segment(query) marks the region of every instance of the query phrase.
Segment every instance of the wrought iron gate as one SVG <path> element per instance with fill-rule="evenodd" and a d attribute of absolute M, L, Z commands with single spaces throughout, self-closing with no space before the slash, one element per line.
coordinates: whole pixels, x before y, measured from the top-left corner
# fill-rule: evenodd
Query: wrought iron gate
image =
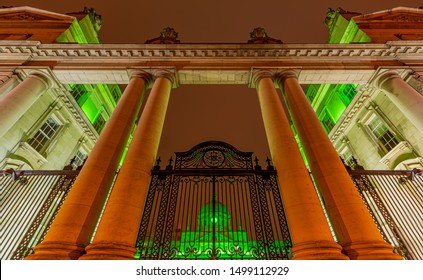
<path fill-rule="evenodd" d="M 291 241 L 274 169 L 269 162 L 266 170 L 262 170 L 257 161 L 253 167 L 252 153 L 241 152 L 230 145 L 222 142 L 211 141 L 197 145 L 189 151 L 176 153 L 176 159 L 174 169 L 171 160 L 165 170 L 160 170 L 159 162 L 152 171 L 152 177 L 138 236 L 136 258 L 141 259 L 287 259 L 291 248 Z"/>

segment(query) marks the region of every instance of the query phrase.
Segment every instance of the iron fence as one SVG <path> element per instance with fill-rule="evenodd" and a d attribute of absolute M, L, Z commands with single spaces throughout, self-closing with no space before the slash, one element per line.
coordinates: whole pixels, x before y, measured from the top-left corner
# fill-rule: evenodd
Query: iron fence
<path fill-rule="evenodd" d="M 407 259 L 423 259 L 423 175 L 420 170 L 406 171 L 380 171 L 358 170 L 351 170 L 350 174 L 361 196 L 380 231 L 385 240 L 393 245 L 397 253 L 403 256 Z"/>
<path fill-rule="evenodd" d="M 1 228 L 0 259 L 22 259 L 31 253 L 33 247 L 43 239 L 59 209 L 68 193 L 79 171 L 69 170 L 47 171 L 23 171 L 5 170 L 0 172 L 0 196 Z"/>
<path fill-rule="evenodd" d="M 208 248 L 212 255 L 225 249 L 228 255 L 235 254 L 233 258 L 242 258 L 246 259 L 251 258 L 239 250 L 243 247 L 248 248 L 248 241 L 242 241 L 244 234 L 265 236 L 264 240 L 271 240 L 266 245 L 271 249 L 266 252 L 277 252 L 271 248 L 275 245 L 281 248 L 286 244 L 275 244 L 281 238 L 273 239 L 264 235 L 286 236 L 285 225 L 278 225 L 272 222 L 272 231 L 266 231 L 268 220 L 267 216 L 258 219 L 260 226 L 246 223 L 241 215 L 254 216 L 258 213 L 254 208 L 268 211 L 259 204 L 268 201 L 274 201 L 274 195 L 278 195 L 275 186 L 276 175 L 271 172 L 263 178 L 264 171 L 251 170 L 241 173 L 234 171 L 225 177 L 223 173 L 192 174 L 183 170 L 177 172 L 168 170 L 168 175 L 163 176 L 163 171 L 153 170 L 152 184 L 157 185 L 151 191 L 160 196 L 168 196 L 167 202 L 172 203 L 172 189 L 182 188 L 176 198 L 179 204 L 189 208 L 175 207 L 186 212 L 173 213 L 180 216 L 167 233 L 173 234 L 160 241 L 159 234 L 154 242 L 154 235 L 149 246 L 156 242 L 179 240 L 179 246 L 167 247 L 180 250 L 176 253 L 190 252 L 190 242 L 198 239 L 196 235 L 215 227 L 215 241 L 224 236 L 231 238 L 239 243 L 228 250 L 217 243 L 222 248 Z M 79 172 L 70 170 L 46 171 L 20 171 L 6 170 L 0 172 L 0 210 L 1 228 L 0 259 L 22 259 L 31 253 L 32 248 L 43 239 Z M 353 170 L 349 173 L 370 213 L 386 241 L 393 245 L 397 253 L 408 259 L 423 259 L 423 175 L 418 170 L 410 171 L 383 171 Z M 191 194 L 198 194 L 200 189 L 195 187 L 205 183 L 211 191 L 202 196 L 203 204 L 187 204 L 182 201 L 184 196 Z M 283 205 L 277 200 L 276 204 L 270 202 L 269 214 L 276 216 L 283 210 Z M 204 218 L 209 218 L 213 215 L 212 219 L 220 215 L 226 224 L 209 223 Z M 236 197 L 246 197 L 246 193 L 252 197 L 251 203 L 243 200 L 228 207 Z M 240 207 L 243 203 L 252 205 L 247 215 Z M 157 214 L 163 206 L 159 204 L 150 205 Z M 226 211 L 237 213 L 229 220 Z M 197 213 L 189 215 L 186 211 L 195 208 Z M 246 226 L 259 228 L 259 232 L 255 233 Z M 262 186 L 255 190 L 250 187 L 255 184 Z M 138 242 L 139 255 L 144 250 Z M 162 222 L 152 219 L 154 226 Z M 213 198 L 213 181 L 215 185 L 215 197 Z M 169 226 L 163 221 L 163 228 Z M 278 228 L 284 232 L 274 232 Z M 175 258 L 185 258 L 186 254 Z M 251 188 L 246 192 L 242 189 Z M 149 200 L 145 206 L 149 207 Z M 183 244 L 181 240 L 188 241 Z M 195 258 L 195 254 L 190 255 Z"/>

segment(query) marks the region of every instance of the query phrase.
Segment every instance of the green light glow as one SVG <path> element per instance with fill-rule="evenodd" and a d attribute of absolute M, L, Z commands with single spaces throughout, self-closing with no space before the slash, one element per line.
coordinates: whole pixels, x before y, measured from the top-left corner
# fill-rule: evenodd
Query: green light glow
<path fill-rule="evenodd" d="M 84 112 L 92 124 L 93 123 L 94 123 L 96 117 L 99 112 L 99 110 L 93 102 L 92 99 L 87 99 L 83 105 L 81 107 Z"/>
<path fill-rule="evenodd" d="M 180 238 L 176 238 L 172 241 L 171 248 L 177 253 L 172 257 L 175 259 L 210 259 L 214 248 L 218 259 L 255 259 L 260 258 L 260 252 L 272 250 L 278 252 L 286 253 L 285 250 L 290 251 L 290 246 L 286 246 L 283 241 L 276 241 L 268 242 L 265 250 L 256 240 L 248 240 L 248 233 L 239 225 L 237 230 L 231 229 L 231 217 L 227 208 L 222 203 L 217 202 L 213 208 L 213 203 L 209 203 L 203 206 L 197 216 L 198 225 L 196 231 L 190 230 L 188 225 L 186 231 L 180 233 Z M 137 259 L 140 259 L 140 251 L 133 256 Z M 152 241 L 148 241 L 147 247 L 152 247 Z"/>

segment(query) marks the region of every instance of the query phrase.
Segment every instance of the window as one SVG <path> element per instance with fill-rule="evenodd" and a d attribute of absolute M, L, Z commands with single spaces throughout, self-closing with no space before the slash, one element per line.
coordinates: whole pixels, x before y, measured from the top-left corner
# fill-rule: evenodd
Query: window
<path fill-rule="evenodd" d="M 350 149 L 347 147 L 345 147 L 341 153 L 341 156 L 345 164 L 346 165 L 350 167 L 352 169 L 354 169 L 356 165 L 356 163 Z"/>
<path fill-rule="evenodd" d="M 311 84 L 313 85 L 309 85 L 306 90 L 306 96 L 310 103 L 312 103 L 316 96 L 319 88 L 321 86 L 318 84 Z"/>
<path fill-rule="evenodd" d="M 104 118 L 100 115 L 99 114 L 93 124 L 94 127 L 99 134 L 100 134 L 103 128 L 104 128 L 105 122 Z"/>
<path fill-rule="evenodd" d="M 88 155 L 84 152 L 80 150 L 78 150 L 75 155 L 73 159 L 72 165 L 72 169 L 76 169 L 83 164 L 87 156 Z"/>
<path fill-rule="evenodd" d="M 87 92 L 87 91 L 83 85 L 75 84 L 77 85 L 74 85 L 71 91 L 72 96 L 74 97 L 76 101 L 79 101 Z"/>
<path fill-rule="evenodd" d="M 371 131 L 378 141 L 380 145 L 384 148 L 386 152 L 388 152 L 398 145 L 400 141 L 398 137 L 391 131 L 388 128 L 379 118 L 375 115 L 370 121 L 367 125 Z"/>
<path fill-rule="evenodd" d="M 344 84 L 346 85 L 342 85 L 339 92 L 341 98 L 346 106 L 348 106 L 356 94 L 356 85 L 352 84 Z"/>
<path fill-rule="evenodd" d="M 331 116 L 326 109 L 325 109 L 322 115 L 321 116 L 321 122 L 323 125 L 327 133 L 329 134 L 331 130 L 332 130 L 335 125 L 335 123 L 332 118 Z"/>
<path fill-rule="evenodd" d="M 51 142 L 52 139 L 55 135 L 59 129 L 61 125 L 59 121 L 52 116 L 50 116 L 37 132 L 35 134 L 28 142 L 34 149 L 40 153 L 44 152 L 47 147 Z"/>
<path fill-rule="evenodd" d="M 119 86 L 115 85 L 109 85 L 109 87 L 113 100 L 117 103 L 121 96 L 121 94 L 122 94 L 120 89 Z"/>

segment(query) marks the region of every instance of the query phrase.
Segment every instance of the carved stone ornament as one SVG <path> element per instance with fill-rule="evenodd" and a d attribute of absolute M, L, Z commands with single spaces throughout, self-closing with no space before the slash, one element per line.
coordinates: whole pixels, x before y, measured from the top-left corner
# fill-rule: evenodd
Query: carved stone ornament
<path fill-rule="evenodd" d="M 36 17 L 32 14 L 26 13 L 19 13 L 21 14 L 10 15 L 6 15 L 1 17 L 1 19 L 6 20 L 31 20 L 42 19 L 44 18 Z"/>
<path fill-rule="evenodd" d="M 251 33 L 250 31 L 250 39 L 248 42 L 248 43 L 253 44 L 281 44 L 284 43 L 280 40 L 272 38 L 267 35 L 267 33 L 264 28 L 260 27 L 256 27 Z"/>
<path fill-rule="evenodd" d="M 145 41 L 146 44 L 175 44 L 180 43 L 180 40 L 178 40 L 178 34 L 174 29 L 169 27 L 165 27 L 160 34 L 160 36 L 159 37 L 148 40 Z"/>
<path fill-rule="evenodd" d="M 327 27 L 330 27 L 332 25 L 333 21 L 338 13 L 339 13 L 339 7 L 337 10 L 331 9 L 333 8 L 328 8 L 326 12 L 326 17 L 324 21 L 324 22 Z"/>
<path fill-rule="evenodd" d="M 408 14 L 404 15 L 401 15 L 393 18 L 391 19 L 395 21 L 406 22 L 421 22 L 423 21 L 423 17 L 421 16 L 406 15 Z"/>

